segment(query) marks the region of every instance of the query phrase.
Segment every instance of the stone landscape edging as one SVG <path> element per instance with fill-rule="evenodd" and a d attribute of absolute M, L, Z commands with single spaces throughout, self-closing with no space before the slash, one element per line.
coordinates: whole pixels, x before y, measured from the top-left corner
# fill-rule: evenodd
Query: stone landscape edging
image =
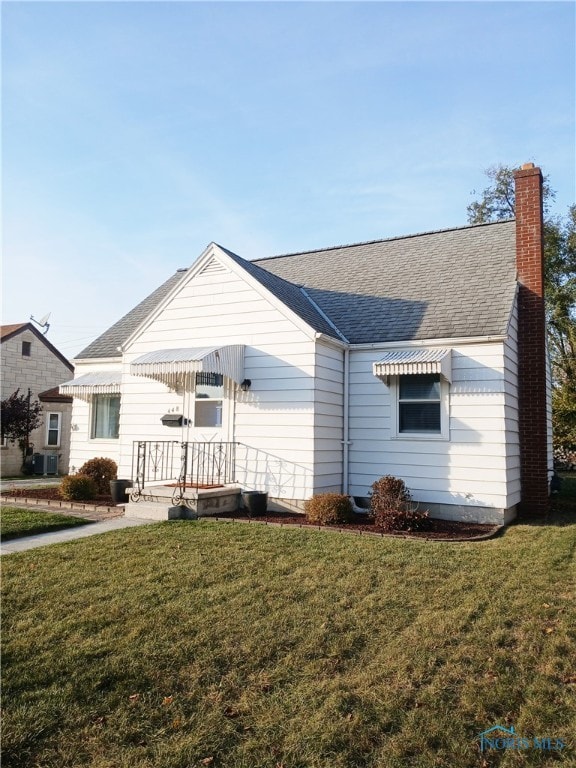
<path fill-rule="evenodd" d="M 27 506 L 48 507 L 55 509 L 81 510 L 95 512 L 112 512 L 117 511 L 123 513 L 125 510 L 124 506 L 119 505 L 113 506 L 96 505 L 83 502 L 70 502 L 62 500 L 57 500 L 23 497 L 16 497 L 5 494 L 0 494 L 0 500 L 4 503 L 8 503 L 16 505 L 22 504 Z"/>
<path fill-rule="evenodd" d="M 205 519 L 225 523 L 233 522 L 264 525 L 276 527 L 316 530 L 352 535 L 373 537 L 417 540 L 438 543 L 460 543 L 485 541 L 496 537 L 505 529 L 505 525 L 494 526 L 490 532 L 469 537 L 458 537 L 442 539 L 407 533 L 393 533 L 359 530 L 351 528 L 292 523 L 275 522 L 248 518 L 207 516 L 198 519 Z"/>

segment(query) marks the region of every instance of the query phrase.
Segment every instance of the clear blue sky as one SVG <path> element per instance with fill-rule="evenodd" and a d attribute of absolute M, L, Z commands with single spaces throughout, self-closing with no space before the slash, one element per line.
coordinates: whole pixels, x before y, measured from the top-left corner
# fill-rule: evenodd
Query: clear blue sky
<path fill-rule="evenodd" d="M 3 65 L 3 323 L 23 322 L 51 311 L 49 339 L 71 358 L 179 268 L 189 266 L 212 240 L 221 243 L 246 259 L 462 225 L 472 190 L 486 187 L 483 169 L 498 163 L 518 165 L 530 160 L 542 166 L 558 196 L 554 210 L 562 215 L 575 199 L 575 5 L 568 2 L 206 2 L 4 2 L 2 7 Z"/>

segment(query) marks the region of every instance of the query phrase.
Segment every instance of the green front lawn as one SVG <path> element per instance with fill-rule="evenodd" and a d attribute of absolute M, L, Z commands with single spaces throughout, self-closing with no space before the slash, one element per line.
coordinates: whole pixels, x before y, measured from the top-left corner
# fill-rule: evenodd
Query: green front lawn
<path fill-rule="evenodd" d="M 556 516 L 552 525 L 514 525 L 497 539 L 474 544 L 453 544 L 352 536 L 302 529 L 283 529 L 251 524 L 178 521 L 123 531 L 3 558 L 3 765 L 7 767 L 182 768 L 404 768 L 576 765 L 576 668 L 574 554 L 576 527 L 569 516 Z M 513 725 L 518 736 L 562 738 L 570 743 L 562 752 L 535 749 L 480 752 L 477 734 L 497 724 Z"/>
<path fill-rule="evenodd" d="M 7 506 L 0 509 L 0 540 L 5 541 L 21 537 L 28 536 L 89 524 L 91 521 L 85 519 L 32 509 L 19 508 Z"/>

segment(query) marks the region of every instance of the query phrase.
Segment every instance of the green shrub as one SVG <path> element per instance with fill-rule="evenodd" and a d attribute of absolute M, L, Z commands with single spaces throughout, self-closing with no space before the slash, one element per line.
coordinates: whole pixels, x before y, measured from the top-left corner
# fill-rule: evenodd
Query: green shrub
<path fill-rule="evenodd" d="M 94 480 L 90 476 L 79 474 L 66 476 L 62 481 L 59 490 L 63 499 L 71 501 L 81 501 L 93 499 L 97 496 L 97 486 Z"/>
<path fill-rule="evenodd" d="M 349 497 L 345 495 L 334 493 L 323 493 L 315 496 L 305 502 L 305 511 L 307 521 L 318 525 L 337 524 L 344 524 L 352 521 L 354 515 Z"/>
<path fill-rule="evenodd" d="M 91 459 L 84 464 L 78 471 L 78 475 L 85 475 L 92 478 L 96 484 L 97 492 L 101 494 L 110 494 L 110 481 L 116 479 L 118 467 L 115 461 L 108 458 L 100 457 Z"/>
<path fill-rule="evenodd" d="M 373 483 L 372 488 L 370 507 L 370 515 L 373 519 L 375 526 L 385 531 L 412 531 L 425 529 L 428 525 L 428 512 L 419 510 L 412 502 L 410 492 L 402 479 L 387 475 Z"/>

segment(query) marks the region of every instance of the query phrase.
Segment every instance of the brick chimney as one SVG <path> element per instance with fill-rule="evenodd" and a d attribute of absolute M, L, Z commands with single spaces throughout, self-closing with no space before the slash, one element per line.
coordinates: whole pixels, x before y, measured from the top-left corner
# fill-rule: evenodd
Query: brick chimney
<path fill-rule="evenodd" d="M 542 176 L 541 171 L 530 162 L 515 172 L 516 260 L 519 285 L 518 325 L 519 429 L 521 473 L 521 503 L 518 511 L 521 516 L 532 516 L 544 514 L 548 509 L 547 403 L 546 380 L 547 364 L 544 295 Z"/>

